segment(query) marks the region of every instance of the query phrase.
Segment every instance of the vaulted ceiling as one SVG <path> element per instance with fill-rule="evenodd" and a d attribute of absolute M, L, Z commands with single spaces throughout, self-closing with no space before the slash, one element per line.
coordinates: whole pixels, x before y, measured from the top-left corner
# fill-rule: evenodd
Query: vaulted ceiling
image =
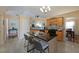
<path fill-rule="evenodd" d="M 40 7 L 42 6 L 0 6 L 0 13 L 5 13 L 9 15 L 18 15 L 31 16 L 33 17 L 38 16 L 42 17 L 43 15 L 44 14 L 40 11 Z M 48 14 L 47 17 L 51 17 L 62 14 L 67 13 L 74 11 L 79 10 L 79 6 L 50 6 L 51 10 Z"/>

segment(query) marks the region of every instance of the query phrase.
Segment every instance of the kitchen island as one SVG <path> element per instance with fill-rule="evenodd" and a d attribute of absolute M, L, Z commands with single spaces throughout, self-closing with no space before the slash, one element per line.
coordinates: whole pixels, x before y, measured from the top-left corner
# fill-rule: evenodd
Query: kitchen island
<path fill-rule="evenodd" d="M 49 51 L 48 52 L 46 51 L 48 53 L 52 53 L 56 52 L 56 37 L 55 35 L 52 39 L 48 37 L 47 38 L 48 34 L 46 37 L 46 33 L 45 35 L 43 34 L 44 35 L 40 34 L 42 35 L 38 35 L 30 34 L 35 38 L 37 39 L 35 40 L 39 40 L 40 42 L 40 40 L 44 41 L 48 43 L 49 49 L 48 47 Z"/>

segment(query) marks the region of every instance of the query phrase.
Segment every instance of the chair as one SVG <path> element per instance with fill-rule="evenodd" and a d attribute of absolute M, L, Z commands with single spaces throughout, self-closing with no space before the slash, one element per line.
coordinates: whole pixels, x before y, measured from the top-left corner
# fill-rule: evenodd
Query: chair
<path fill-rule="evenodd" d="M 26 41 L 28 40 L 28 36 L 25 34 L 24 33 L 25 42 L 24 43 L 24 47 L 27 47 L 26 43 L 28 43 Z"/>
<path fill-rule="evenodd" d="M 33 39 L 32 41 L 33 38 L 32 37 L 25 34 L 24 33 L 25 40 L 24 44 L 24 48 L 27 48 L 27 52 L 30 52 L 31 50 L 32 49 L 34 48 L 29 49 L 30 46 L 33 45 Z M 27 41 L 28 41 L 28 42 L 27 43 Z M 27 45 L 26 46 L 26 44 L 27 44 Z M 26 52 L 26 49 L 25 50 Z"/>
<path fill-rule="evenodd" d="M 47 42 L 46 42 L 42 40 L 39 41 L 35 40 L 34 41 L 34 46 L 36 50 L 40 51 L 40 53 L 45 53 L 45 50 L 48 48 L 48 52 L 49 52 L 49 48 L 48 47 L 49 47 Z"/>
<path fill-rule="evenodd" d="M 73 29 L 67 29 L 66 32 L 67 32 L 66 37 L 67 37 L 69 41 L 74 41 L 72 42 L 76 41 L 74 39 L 75 35 L 74 31 L 71 30 Z"/>
<path fill-rule="evenodd" d="M 56 31 L 58 30 L 54 29 L 49 29 L 48 32 L 51 37 L 51 38 L 56 36 Z"/>

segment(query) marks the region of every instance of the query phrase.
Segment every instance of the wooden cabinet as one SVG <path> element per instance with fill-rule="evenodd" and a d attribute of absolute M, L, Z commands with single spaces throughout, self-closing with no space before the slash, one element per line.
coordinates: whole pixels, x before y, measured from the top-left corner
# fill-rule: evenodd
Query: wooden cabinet
<path fill-rule="evenodd" d="M 65 18 L 61 17 L 57 17 L 53 18 L 47 19 L 47 26 L 53 25 L 62 26 L 63 26 L 63 22 L 64 20 L 63 19 Z"/>
<path fill-rule="evenodd" d="M 58 41 L 63 41 L 64 33 L 63 31 L 58 31 L 56 32 L 57 36 L 58 37 L 56 37 Z"/>
<path fill-rule="evenodd" d="M 64 24 L 64 20 L 63 19 L 65 18 L 61 17 L 59 17 L 55 20 L 57 20 L 57 26 L 63 26 Z"/>
<path fill-rule="evenodd" d="M 56 18 L 50 18 L 52 19 L 47 19 L 47 26 L 54 25 L 58 24 L 57 23 L 57 22 Z"/>
<path fill-rule="evenodd" d="M 50 28 L 51 24 L 52 26 L 56 25 L 58 31 L 56 32 L 57 36 L 57 38 L 56 36 L 57 40 L 63 41 L 64 33 L 63 26 L 64 28 L 64 18 L 62 17 L 53 17 L 55 18 L 45 19 L 35 19 L 35 22 L 39 22 L 43 21 L 45 23 L 45 27 L 48 28 Z M 41 29 L 37 29 L 35 30 L 36 29 L 31 29 L 32 32 L 36 32 L 40 30 Z M 45 32 L 48 33 L 48 29 L 44 29 Z M 53 26 L 53 28 L 54 28 L 54 27 Z"/>
<path fill-rule="evenodd" d="M 64 18 L 62 17 L 54 17 L 56 18 L 51 18 L 47 20 L 47 25 L 48 27 L 52 25 L 52 26 L 55 25 L 57 26 L 57 30 L 59 31 L 56 32 L 57 36 L 57 40 L 63 41 L 64 33 L 63 26 L 64 28 Z"/>
<path fill-rule="evenodd" d="M 64 28 L 63 30 L 64 24 L 64 18 L 63 17 L 59 17 L 58 19 L 57 17 L 57 24 L 58 30 L 56 34 L 57 34 L 57 40 L 59 41 L 63 41 L 64 39 Z"/>
<path fill-rule="evenodd" d="M 57 24 L 58 30 L 56 34 L 57 34 L 57 40 L 59 41 L 63 41 L 64 39 L 64 29 L 63 31 L 64 23 L 64 18 L 62 17 L 58 17 L 57 20 Z"/>

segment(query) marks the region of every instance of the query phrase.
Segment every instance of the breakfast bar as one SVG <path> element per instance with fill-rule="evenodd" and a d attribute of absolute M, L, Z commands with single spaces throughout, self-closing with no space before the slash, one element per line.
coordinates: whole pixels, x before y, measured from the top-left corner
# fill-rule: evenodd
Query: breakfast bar
<path fill-rule="evenodd" d="M 51 53 L 56 51 L 56 36 L 52 37 L 54 38 L 49 38 L 47 34 L 47 37 L 45 33 L 42 35 L 43 34 L 39 35 L 29 34 L 35 38 L 35 40 L 42 41 L 41 45 L 42 43 L 44 46 L 45 41 L 47 43 L 49 47 L 47 48 L 49 49 L 48 53 Z M 45 35 L 44 36 L 44 34 L 45 34 Z M 47 51 L 46 50 L 46 52 L 47 52 Z"/>

